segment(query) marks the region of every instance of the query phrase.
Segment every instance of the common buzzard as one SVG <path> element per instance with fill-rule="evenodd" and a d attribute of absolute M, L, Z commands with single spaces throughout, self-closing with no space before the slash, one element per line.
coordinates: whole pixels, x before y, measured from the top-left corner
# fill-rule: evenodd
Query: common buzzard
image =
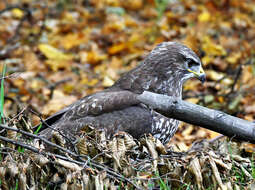
<path fill-rule="evenodd" d="M 109 88 L 103 91 L 84 97 L 76 102 L 53 115 L 44 121 L 40 134 L 49 139 L 52 137 L 53 131 L 57 131 L 69 138 L 74 139 L 79 133 L 84 126 L 91 126 L 100 129 L 104 129 L 107 135 L 110 136 L 120 131 L 126 131 L 134 137 L 138 138 L 146 133 L 150 133 L 157 138 L 163 143 L 167 143 L 175 133 L 178 127 L 179 121 L 162 115 L 151 109 L 145 105 L 129 100 L 130 92 L 139 94 L 146 90 L 160 94 L 182 98 L 182 86 L 185 81 L 193 77 L 196 77 L 203 82 L 205 80 L 205 76 L 200 59 L 191 49 L 177 42 L 162 42 L 154 48 L 140 65 L 125 74 Z"/>

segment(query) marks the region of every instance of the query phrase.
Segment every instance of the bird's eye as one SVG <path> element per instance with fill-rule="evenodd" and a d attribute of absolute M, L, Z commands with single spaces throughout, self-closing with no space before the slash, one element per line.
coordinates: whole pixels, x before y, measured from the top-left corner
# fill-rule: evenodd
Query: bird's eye
<path fill-rule="evenodd" d="M 186 61 L 188 68 L 191 68 L 195 66 L 199 66 L 199 63 L 198 63 L 192 59 L 189 59 L 189 57 Z"/>

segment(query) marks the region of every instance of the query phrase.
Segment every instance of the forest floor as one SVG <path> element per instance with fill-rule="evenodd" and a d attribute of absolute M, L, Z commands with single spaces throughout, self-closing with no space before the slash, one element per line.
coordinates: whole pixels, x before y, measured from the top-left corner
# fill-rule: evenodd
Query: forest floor
<path fill-rule="evenodd" d="M 34 136 L 28 136 L 23 132 L 31 132 L 31 127 L 39 123 L 41 118 L 45 118 L 86 95 L 100 91 L 112 85 L 122 74 L 138 65 L 155 45 L 164 41 L 178 41 L 184 43 L 196 52 L 201 59 L 207 76 L 207 81 L 203 84 L 196 80 L 189 81 L 184 85 L 183 100 L 221 111 L 251 121 L 255 119 L 255 2 L 251 0 L 202 0 L 134 0 L 47 0 L 9 0 L 0 2 L 0 73 L 5 77 L 1 77 L 0 121 L 3 125 L 1 130 L 0 183 L 3 189 L 109 189 L 254 189 L 255 169 L 253 155 L 255 145 L 243 142 L 235 142 L 215 132 L 185 123 L 182 123 L 173 139 L 165 147 L 157 140 L 149 136 L 136 140 L 126 134 L 118 134 L 113 139 L 105 141 L 104 133 L 88 128 L 88 135 L 78 143 L 78 153 L 71 153 L 66 149 L 47 152 L 34 140 Z M 3 128 L 7 125 L 13 129 Z M 61 147 L 61 138 L 58 142 Z"/>

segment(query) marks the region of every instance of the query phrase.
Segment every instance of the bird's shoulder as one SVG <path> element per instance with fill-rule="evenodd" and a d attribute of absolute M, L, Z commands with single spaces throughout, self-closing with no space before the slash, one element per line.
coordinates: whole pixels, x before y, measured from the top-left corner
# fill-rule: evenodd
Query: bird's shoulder
<path fill-rule="evenodd" d="M 74 117 L 94 116 L 113 111 L 118 110 L 124 109 L 124 108 L 138 104 L 139 102 L 136 98 L 137 94 L 131 92 L 126 90 L 120 90 L 110 91 L 106 90 L 87 96 L 86 96 L 73 104 L 69 106 L 69 107 L 66 111 L 66 112 L 65 116 L 68 117 L 68 115 L 74 115 Z"/>
<path fill-rule="evenodd" d="M 73 120 L 71 121 L 78 119 L 88 116 L 97 116 L 102 114 L 107 113 L 126 108 L 130 106 L 136 105 L 139 103 L 136 97 L 137 94 L 127 90 L 113 89 L 109 89 L 86 96 L 57 112 L 46 119 L 43 122 L 42 130 L 62 120 L 68 121 L 69 120 Z M 39 126 L 37 126 L 33 128 L 35 129 Z"/>

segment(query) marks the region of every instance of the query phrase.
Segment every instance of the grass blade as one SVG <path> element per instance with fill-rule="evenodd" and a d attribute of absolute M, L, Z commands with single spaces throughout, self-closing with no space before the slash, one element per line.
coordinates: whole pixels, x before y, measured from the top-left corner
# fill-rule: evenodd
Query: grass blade
<path fill-rule="evenodd" d="M 42 126 L 42 123 L 40 123 L 40 124 L 34 133 L 34 134 L 38 134 Z"/>
<path fill-rule="evenodd" d="M 6 64 L 4 64 L 3 67 L 2 76 L 1 83 L 0 96 L 1 94 L 0 99 L 0 125 L 2 122 L 2 118 L 4 118 L 3 110 L 4 102 L 4 79 L 6 71 Z"/>

